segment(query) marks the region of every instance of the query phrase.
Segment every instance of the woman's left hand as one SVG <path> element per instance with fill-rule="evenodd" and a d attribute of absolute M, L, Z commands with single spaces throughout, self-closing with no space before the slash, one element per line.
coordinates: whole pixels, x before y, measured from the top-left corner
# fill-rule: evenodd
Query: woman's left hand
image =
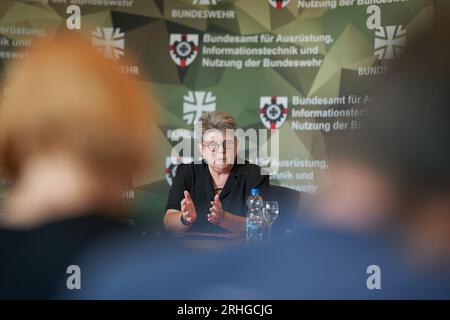
<path fill-rule="evenodd" d="M 225 213 L 222 207 L 222 205 L 218 195 L 215 195 L 214 200 L 215 201 L 211 201 L 210 215 L 209 213 L 208 216 L 208 221 L 211 223 L 215 224 L 219 224 L 223 222 L 224 217 Z"/>

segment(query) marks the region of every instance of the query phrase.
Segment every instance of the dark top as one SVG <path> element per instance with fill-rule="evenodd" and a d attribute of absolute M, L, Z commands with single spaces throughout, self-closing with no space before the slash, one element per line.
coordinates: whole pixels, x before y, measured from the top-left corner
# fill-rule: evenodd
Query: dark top
<path fill-rule="evenodd" d="M 207 163 L 203 162 L 200 164 L 181 164 L 177 167 L 177 171 L 172 183 L 166 207 L 166 210 L 170 209 L 181 210 L 180 203 L 184 197 L 184 191 L 187 190 L 190 194 L 195 206 L 197 214 L 197 219 L 189 230 L 192 232 L 202 232 L 223 233 L 228 231 L 221 227 L 208 222 L 207 215 L 211 206 L 210 203 L 213 199 L 215 194 L 212 178 Z M 224 211 L 240 216 L 246 216 L 246 201 L 250 194 L 251 188 L 259 188 L 263 198 L 265 193 L 269 186 L 269 175 L 261 175 L 261 167 L 247 162 L 244 164 L 235 164 L 232 169 L 228 178 L 220 194 L 220 199 Z"/>
<path fill-rule="evenodd" d="M 34 229 L 24 231 L 0 229 L 0 299 L 48 299 L 53 297 L 55 291 L 67 290 L 66 281 L 69 276 L 66 272 L 68 265 L 79 265 L 83 274 L 83 268 L 78 257 L 85 250 L 92 245 L 112 236 L 127 233 L 128 228 L 118 221 L 112 220 L 101 213 L 92 212 L 76 217 L 52 222 Z"/>

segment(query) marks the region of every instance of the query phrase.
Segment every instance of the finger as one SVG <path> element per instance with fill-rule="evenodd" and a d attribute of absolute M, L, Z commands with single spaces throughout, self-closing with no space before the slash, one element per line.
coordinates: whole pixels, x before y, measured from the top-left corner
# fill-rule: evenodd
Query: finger
<path fill-rule="evenodd" d="M 189 200 L 188 201 L 192 200 L 190 196 L 190 193 L 186 190 L 185 189 L 184 194 L 185 199 Z"/>
<path fill-rule="evenodd" d="M 211 218 L 217 221 L 221 218 L 220 217 L 219 214 L 218 214 L 214 212 L 211 214 Z"/>
<path fill-rule="evenodd" d="M 214 208 L 220 210 L 222 208 L 220 204 L 219 202 L 219 204 L 215 202 L 211 202 L 211 207 L 209 208 Z"/>
<path fill-rule="evenodd" d="M 192 208 L 190 206 L 186 205 L 185 207 L 185 211 L 187 216 L 192 216 L 192 212 L 193 212 Z"/>
<path fill-rule="evenodd" d="M 181 206 L 185 205 L 186 203 L 186 199 L 184 198 L 181 202 Z"/>

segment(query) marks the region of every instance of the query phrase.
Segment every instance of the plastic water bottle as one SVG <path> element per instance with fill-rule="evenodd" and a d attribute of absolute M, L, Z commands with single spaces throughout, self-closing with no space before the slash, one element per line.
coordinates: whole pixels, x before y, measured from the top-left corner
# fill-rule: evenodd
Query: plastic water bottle
<path fill-rule="evenodd" d="M 247 200 L 247 205 L 248 209 L 247 214 L 246 226 L 247 242 L 250 243 L 263 240 L 264 226 L 264 220 L 262 212 L 263 200 L 259 193 L 259 189 L 253 188 L 250 195 Z"/>

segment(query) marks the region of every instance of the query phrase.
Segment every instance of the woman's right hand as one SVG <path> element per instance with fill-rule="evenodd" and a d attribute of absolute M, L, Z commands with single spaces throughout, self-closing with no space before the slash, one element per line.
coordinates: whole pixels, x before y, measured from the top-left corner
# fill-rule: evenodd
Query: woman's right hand
<path fill-rule="evenodd" d="M 184 220 L 191 224 L 194 223 L 197 218 L 197 216 L 195 206 L 191 197 L 188 191 L 184 191 L 184 197 L 182 201 L 181 202 L 181 210 Z"/>

